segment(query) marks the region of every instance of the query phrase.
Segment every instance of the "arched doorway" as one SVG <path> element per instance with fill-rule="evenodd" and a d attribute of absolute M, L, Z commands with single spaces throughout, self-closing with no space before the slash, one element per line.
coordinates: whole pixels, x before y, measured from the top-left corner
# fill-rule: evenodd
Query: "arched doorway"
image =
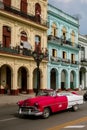
<path fill-rule="evenodd" d="M 11 77 L 12 73 L 10 66 L 6 65 L 3 65 L 0 70 L 0 78 L 1 84 L 3 87 L 5 95 L 6 94 L 11 94 L 11 82 L 12 80 L 11 79 L 12 75 Z"/>
<path fill-rule="evenodd" d="M 18 86 L 21 88 L 19 89 L 20 91 L 18 92 L 27 93 L 27 71 L 25 67 L 21 67 L 18 71 Z"/>
<path fill-rule="evenodd" d="M 41 89 L 41 73 L 39 68 L 39 72 L 37 68 L 36 68 L 33 72 L 33 88 L 35 93 L 37 90 L 38 88 L 38 90 Z M 38 72 L 37 73 L 37 71 L 38 71 Z"/>
<path fill-rule="evenodd" d="M 50 86 L 51 84 L 50 88 L 55 90 L 56 88 L 56 78 L 57 74 L 56 73 L 56 69 L 53 68 L 50 73 Z"/>
<path fill-rule="evenodd" d="M 87 78 L 86 75 L 86 69 L 83 67 L 81 67 L 79 73 L 79 78 L 80 88 L 83 89 L 86 87 L 86 81 L 87 83 L 86 78 Z"/>
<path fill-rule="evenodd" d="M 65 90 L 67 86 L 66 87 L 67 78 L 67 74 L 66 70 L 62 70 L 61 75 L 61 89 L 64 90 Z"/>
<path fill-rule="evenodd" d="M 75 88 L 75 76 L 74 71 L 71 71 L 70 76 L 70 88 L 73 89 Z"/>

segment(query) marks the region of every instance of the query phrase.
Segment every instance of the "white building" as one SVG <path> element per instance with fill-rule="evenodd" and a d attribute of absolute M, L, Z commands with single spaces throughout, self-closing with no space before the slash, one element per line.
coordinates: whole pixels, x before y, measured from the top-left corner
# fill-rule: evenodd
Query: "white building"
<path fill-rule="evenodd" d="M 78 39 L 79 43 L 80 50 L 79 53 L 79 77 L 80 89 L 87 89 L 87 35 L 83 36 L 84 35 L 79 35 L 79 41 Z"/>

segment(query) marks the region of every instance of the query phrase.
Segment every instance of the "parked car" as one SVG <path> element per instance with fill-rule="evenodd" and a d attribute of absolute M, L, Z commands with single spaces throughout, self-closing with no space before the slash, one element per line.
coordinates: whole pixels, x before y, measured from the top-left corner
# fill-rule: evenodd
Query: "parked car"
<path fill-rule="evenodd" d="M 78 95 L 75 93 L 65 92 L 57 93 L 56 91 L 52 90 L 49 91 L 47 90 L 43 91 L 40 91 L 36 97 L 25 99 L 27 100 L 20 101 L 17 103 L 19 107 L 18 112 L 19 115 L 32 115 L 37 116 L 41 115 L 44 118 L 48 118 L 50 115 L 52 113 L 64 110 L 71 108 L 75 111 L 78 110 L 80 104 L 83 104 L 83 97 L 82 95 Z"/>
<path fill-rule="evenodd" d="M 83 96 L 84 101 L 87 101 L 87 91 L 86 91 Z"/>

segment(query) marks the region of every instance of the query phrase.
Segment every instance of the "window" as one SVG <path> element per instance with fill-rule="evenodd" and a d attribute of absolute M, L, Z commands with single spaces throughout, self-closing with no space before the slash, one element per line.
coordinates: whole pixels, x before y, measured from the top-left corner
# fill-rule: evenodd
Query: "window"
<path fill-rule="evenodd" d="M 85 57 L 85 48 L 83 47 L 81 47 L 81 59 L 84 59 Z"/>
<path fill-rule="evenodd" d="M 36 35 L 35 38 L 35 51 L 39 51 L 40 53 L 41 49 L 41 37 L 38 35 Z"/>
<path fill-rule="evenodd" d="M 52 27 L 52 34 L 53 36 L 57 36 L 57 29 L 56 24 L 53 24 Z"/>
<path fill-rule="evenodd" d="M 63 51 L 63 59 L 66 59 L 66 53 L 67 52 Z"/>
<path fill-rule="evenodd" d="M 27 41 L 27 35 L 25 31 L 22 31 L 21 34 L 21 40 L 23 41 Z"/>
<path fill-rule="evenodd" d="M 52 50 L 52 55 L 53 57 L 57 57 L 57 50 L 53 49 Z"/>
<path fill-rule="evenodd" d="M 11 28 L 8 26 L 3 26 L 3 46 L 6 47 L 10 47 L 11 41 Z"/>
<path fill-rule="evenodd" d="M 72 31 L 71 36 L 71 41 L 73 46 L 74 46 L 75 40 L 75 35 L 74 31 Z"/>
<path fill-rule="evenodd" d="M 71 62 L 74 63 L 75 63 L 75 54 L 71 54 Z"/>
<path fill-rule="evenodd" d="M 26 49 L 31 50 L 32 48 L 31 44 L 28 42 L 28 40 L 27 33 L 24 31 L 22 31 L 21 34 L 20 41 L 21 39 L 20 44 L 20 48 L 22 49 Z"/>
<path fill-rule="evenodd" d="M 11 6 L 11 0 L 3 0 L 3 3 L 8 6 Z"/>
<path fill-rule="evenodd" d="M 41 7 L 39 3 L 36 3 L 35 6 L 35 21 L 40 23 L 41 21 Z"/>
<path fill-rule="evenodd" d="M 66 29 L 67 28 L 63 27 L 62 32 L 62 39 L 65 40 L 66 40 Z"/>
<path fill-rule="evenodd" d="M 27 0 L 21 0 L 21 6 L 20 4 L 21 10 L 21 12 L 26 13 L 27 13 Z"/>

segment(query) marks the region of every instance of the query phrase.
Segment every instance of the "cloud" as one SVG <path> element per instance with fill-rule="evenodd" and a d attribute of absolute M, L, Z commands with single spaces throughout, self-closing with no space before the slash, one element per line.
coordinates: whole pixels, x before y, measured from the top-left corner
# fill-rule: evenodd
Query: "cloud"
<path fill-rule="evenodd" d="M 70 15 L 78 18 L 79 19 L 80 29 L 81 33 L 83 34 L 87 34 L 87 30 L 86 25 L 87 27 L 86 22 L 87 24 L 86 20 L 87 22 L 87 0 L 48 0 L 48 2 L 56 7 L 61 10 Z"/>
<path fill-rule="evenodd" d="M 56 2 L 65 3 L 70 3 L 74 1 L 77 1 L 75 0 L 56 0 Z M 48 0 L 51 1 L 53 0 Z"/>
<path fill-rule="evenodd" d="M 81 0 L 81 3 L 87 3 L 87 0 Z"/>

